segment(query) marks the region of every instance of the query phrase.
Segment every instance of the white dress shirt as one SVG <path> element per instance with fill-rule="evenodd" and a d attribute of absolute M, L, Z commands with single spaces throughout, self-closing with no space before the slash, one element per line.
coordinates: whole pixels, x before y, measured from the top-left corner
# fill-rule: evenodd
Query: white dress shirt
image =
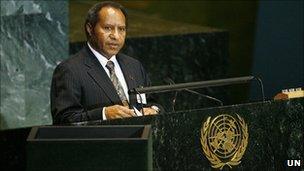
<path fill-rule="evenodd" d="M 103 68 L 106 72 L 109 78 L 110 78 L 110 74 L 108 68 L 106 66 L 107 62 L 110 60 L 114 63 L 114 67 L 115 73 L 119 81 L 122 86 L 124 92 L 126 96 L 128 101 L 129 101 L 129 99 L 128 88 L 122 71 L 118 62 L 116 58 L 116 55 L 113 55 L 109 60 L 104 56 L 92 48 L 90 44 L 88 43 L 89 48 L 98 60 L 102 66 Z M 105 115 L 105 109 L 104 107 L 102 112 L 103 120 L 105 120 L 107 119 Z"/>

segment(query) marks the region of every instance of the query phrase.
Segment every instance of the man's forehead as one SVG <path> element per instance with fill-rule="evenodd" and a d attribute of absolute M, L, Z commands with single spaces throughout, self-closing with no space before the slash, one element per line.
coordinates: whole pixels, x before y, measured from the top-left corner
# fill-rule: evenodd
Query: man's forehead
<path fill-rule="evenodd" d="M 109 8 L 107 9 L 106 9 L 109 15 L 114 15 L 117 9 L 114 10 L 114 8 Z"/>
<path fill-rule="evenodd" d="M 125 17 L 122 11 L 119 9 L 108 6 L 101 8 L 99 12 L 99 16 L 103 17 L 116 16 L 120 16 L 124 18 L 125 20 Z"/>

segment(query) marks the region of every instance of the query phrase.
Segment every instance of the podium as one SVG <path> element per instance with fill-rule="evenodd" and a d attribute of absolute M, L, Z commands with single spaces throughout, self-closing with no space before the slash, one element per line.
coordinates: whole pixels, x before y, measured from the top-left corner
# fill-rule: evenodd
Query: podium
<path fill-rule="evenodd" d="M 160 115 L 149 116 L 120 119 L 105 121 L 99 121 L 76 123 L 73 125 L 126 125 L 151 124 L 153 144 L 153 169 L 158 170 L 211 170 L 213 165 L 210 161 L 215 156 L 206 155 L 202 143 L 202 128 L 210 116 L 210 121 L 220 115 L 225 115 L 233 116 L 237 120 L 238 116 L 243 119 L 242 129 L 247 125 L 247 146 L 238 152 L 243 152 L 238 164 L 232 165 L 224 164 L 223 169 L 244 170 L 293 170 L 298 168 L 292 167 L 287 167 L 287 160 L 299 160 L 303 161 L 304 150 L 303 150 L 304 98 L 279 101 L 269 101 L 210 108 L 182 111 Z M 222 163 L 230 161 L 221 160 Z M 217 150 L 209 150 L 210 153 Z"/>
<path fill-rule="evenodd" d="M 33 127 L 27 140 L 27 170 L 133 170 L 137 169 L 142 170 L 152 170 L 152 143 L 150 126 L 132 125 L 127 125 L 125 126 L 83 126 L 79 127 L 63 126 L 55 126 Z"/>

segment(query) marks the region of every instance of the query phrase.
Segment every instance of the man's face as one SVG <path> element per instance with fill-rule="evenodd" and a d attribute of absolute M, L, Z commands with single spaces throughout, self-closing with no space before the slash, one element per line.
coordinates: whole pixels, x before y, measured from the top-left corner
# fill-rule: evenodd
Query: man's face
<path fill-rule="evenodd" d="M 104 55 L 108 58 L 112 56 L 117 54 L 123 46 L 125 41 L 126 33 L 126 28 L 125 17 L 121 10 L 110 7 L 104 7 L 99 11 L 98 16 L 99 14 L 99 20 L 94 28 L 91 28 L 91 44 L 96 50 Z"/>

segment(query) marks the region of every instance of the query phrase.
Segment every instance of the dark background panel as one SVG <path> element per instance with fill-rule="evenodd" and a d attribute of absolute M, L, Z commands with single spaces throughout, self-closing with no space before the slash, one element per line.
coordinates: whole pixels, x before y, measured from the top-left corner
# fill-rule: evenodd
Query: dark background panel
<path fill-rule="evenodd" d="M 303 1 L 261 1 L 259 11 L 258 9 L 257 27 L 254 52 L 254 56 L 252 72 L 254 75 L 258 75 L 263 79 L 265 87 L 265 93 L 267 97 L 271 97 L 283 89 L 300 87 L 304 87 L 304 58 L 303 49 L 304 45 L 303 41 L 304 37 L 303 17 L 304 15 L 303 11 L 304 5 Z M 256 98 L 256 93 L 255 89 L 251 89 L 251 97 Z"/>

